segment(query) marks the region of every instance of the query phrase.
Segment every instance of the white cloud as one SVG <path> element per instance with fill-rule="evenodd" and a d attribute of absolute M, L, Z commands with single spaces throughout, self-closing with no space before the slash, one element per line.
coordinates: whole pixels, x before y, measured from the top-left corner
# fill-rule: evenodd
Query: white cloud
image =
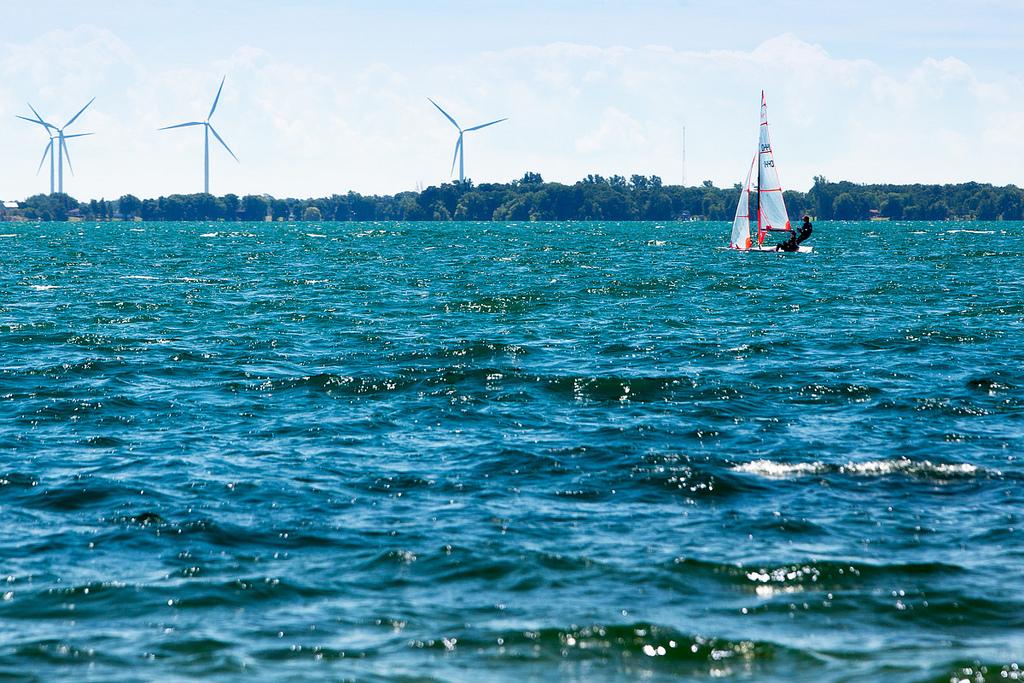
<path fill-rule="evenodd" d="M 647 146 L 648 141 L 644 133 L 642 124 L 629 115 L 614 107 L 607 107 L 596 127 L 582 136 L 576 139 L 575 146 L 577 151 L 587 154 L 629 154 L 636 150 Z"/>

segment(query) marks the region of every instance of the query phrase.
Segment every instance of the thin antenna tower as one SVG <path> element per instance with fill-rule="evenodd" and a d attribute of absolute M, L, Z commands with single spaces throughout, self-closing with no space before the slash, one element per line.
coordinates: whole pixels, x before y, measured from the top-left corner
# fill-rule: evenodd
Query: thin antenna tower
<path fill-rule="evenodd" d="M 686 185 L 686 129 L 685 124 L 682 129 L 682 186 L 685 187 Z"/>

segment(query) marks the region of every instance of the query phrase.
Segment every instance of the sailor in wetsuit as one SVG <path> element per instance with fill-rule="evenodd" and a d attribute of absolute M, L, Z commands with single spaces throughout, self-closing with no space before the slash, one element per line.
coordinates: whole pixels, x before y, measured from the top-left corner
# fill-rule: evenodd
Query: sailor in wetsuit
<path fill-rule="evenodd" d="M 776 251 L 783 252 L 797 252 L 799 249 L 799 244 L 797 235 L 795 232 L 791 232 L 789 238 L 785 241 L 776 245 Z"/>
<path fill-rule="evenodd" d="M 809 216 L 803 216 L 803 224 L 798 232 L 792 232 L 787 240 L 781 243 L 776 246 L 776 251 L 787 252 L 798 252 L 800 244 L 810 238 L 813 232 L 813 228 Z"/>
<path fill-rule="evenodd" d="M 805 215 L 803 218 L 803 224 L 800 229 L 797 238 L 797 243 L 798 245 L 810 238 L 813 232 L 813 228 L 809 216 Z"/>

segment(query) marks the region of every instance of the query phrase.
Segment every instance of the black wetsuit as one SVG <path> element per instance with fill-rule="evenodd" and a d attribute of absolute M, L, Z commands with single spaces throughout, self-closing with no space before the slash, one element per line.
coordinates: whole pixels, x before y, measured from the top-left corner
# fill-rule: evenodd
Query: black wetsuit
<path fill-rule="evenodd" d="M 813 228 L 810 221 L 805 221 L 801 227 L 797 239 L 797 243 L 798 245 L 810 238 L 813 232 Z"/>
<path fill-rule="evenodd" d="M 789 239 L 777 245 L 776 250 L 784 252 L 797 252 L 799 249 L 799 244 L 796 233 L 791 233 Z"/>

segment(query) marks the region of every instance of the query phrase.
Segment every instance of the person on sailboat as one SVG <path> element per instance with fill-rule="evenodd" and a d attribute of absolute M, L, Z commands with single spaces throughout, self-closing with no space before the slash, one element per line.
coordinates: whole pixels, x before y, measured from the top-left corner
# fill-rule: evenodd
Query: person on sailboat
<path fill-rule="evenodd" d="M 809 216 L 805 215 L 803 218 L 803 224 L 798 232 L 791 232 L 789 238 L 785 241 L 776 245 L 776 251 L 787 252 L 797 252 L 803 242 L 810 238 L 813 232 L 813 228 Z"/>
<path fill-rule="evenodd" d="M 810 238 L 813 232 L 813 228 L 809 216 L 805 215 L 803 218 L 803 224 L 800 229 L 796 241 L 798 245 Z"/>
<path fill-rule="evenodd" d="M 799 249 L 799 241 L 796 233 L 791 231 L 788 239 L 787 240 L 776 245 L 776 251 L 783 252 L 797 252 Z"/>

